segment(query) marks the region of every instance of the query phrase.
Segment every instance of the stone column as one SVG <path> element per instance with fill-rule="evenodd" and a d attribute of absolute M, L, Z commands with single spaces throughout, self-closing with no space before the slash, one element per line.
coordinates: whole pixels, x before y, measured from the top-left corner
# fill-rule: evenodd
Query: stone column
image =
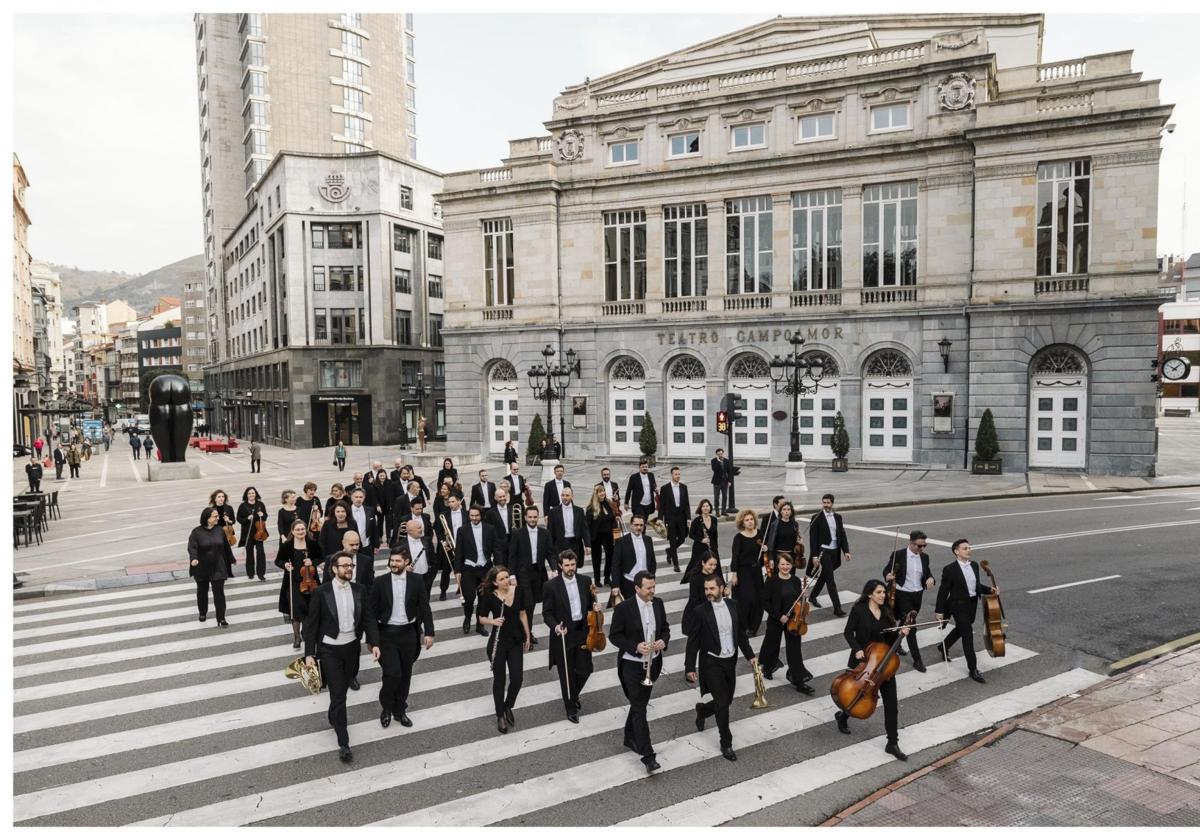
<path fill-rule="evenodd" d="M 710 313 L 721 312 L 726 289 L 725 230 L 725 208 L 724 201 L 718 197 L 706 200 L 708 228 L 708 279 L 707 306 Z"/>
<path fill-rule="evenodd" d="M 862 237 L 863 233 L 862 220 L 862 188 L 860 184 L 846 184 L 842 186 L 842 287 L 842 307 L 856 308 L 860 305 L 862 282 Z"/>
<path fill-rule="evenodd" d="M 662 302 L 665 297 L 665 280 L 663 263 L 664 251 L 664 236 L 662 210 L 660 205 L 645 208 L 646 230 L 646 313 L 651 314 L 659 314 L 662 310 Z"/>
<path fill-rule="evenodd" d="M 790 309 L 791 271 L 790 237 L 791 233 L 791 192 L 771 193 L 772 207 L 772 246 L 773 262 L 772 285 L 773 296 L 772 305 L 773 309 L 783 311 Z"/>

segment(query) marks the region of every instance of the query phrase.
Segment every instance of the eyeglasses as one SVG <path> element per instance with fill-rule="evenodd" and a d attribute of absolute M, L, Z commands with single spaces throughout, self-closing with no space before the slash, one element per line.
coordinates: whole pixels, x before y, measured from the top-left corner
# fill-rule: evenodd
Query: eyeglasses
<path fill-rule="evenodd" d="M 354 564 L 350 563 L 341 563 L 333 567 L 339 569 L 348 568 L 353 568 Z"/>
<path fill-rule="evenodd" d="M 916 547 L 921 548 L 925 548 L 927 545 L 927 543 L 915 543 Z"/>

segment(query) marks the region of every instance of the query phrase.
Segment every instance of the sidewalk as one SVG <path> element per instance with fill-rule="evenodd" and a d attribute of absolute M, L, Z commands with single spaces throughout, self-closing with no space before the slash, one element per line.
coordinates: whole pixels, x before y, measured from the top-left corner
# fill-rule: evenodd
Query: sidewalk
<path fill-rule="evenodd" d="M 1007 724 L 973 745 L 899 781 L 832 818 L 826 825 L 883 826 L 954 825 L 985 826 L 1200 826 L 1200 642 L 1172 653 L 1167 654 Z"/>

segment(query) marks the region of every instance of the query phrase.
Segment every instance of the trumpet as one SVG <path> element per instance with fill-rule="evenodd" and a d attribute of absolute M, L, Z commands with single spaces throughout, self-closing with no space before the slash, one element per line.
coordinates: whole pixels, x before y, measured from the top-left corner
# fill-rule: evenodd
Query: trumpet
<path fill-rule="evenodd" d="M 651 673 L 653 658 L 653 651 L 647 655 L 645 662 L 645 675 L 641 685 L 648 687 L 653 685 L 653 681 L 651 677 Z"/>
<path fill-rule="evenodd" d="M 286 678 L 299 680 L 300 684 L 313 694 L 319 694 L 323 686 L 323 682 L 319 664 L 310 667 L 306 663 L 305 657 L 301 656 L 287 665 L 284 673 Z"/>
<path fill-rule="evenodd" d="M 753 668 L 754 686 L 755 690 L 750 709 L 760 709 L 769 707 L 769 702 L 766 697 L 766 691 L 763 676 L 759 665 L 756 661 Z"/>

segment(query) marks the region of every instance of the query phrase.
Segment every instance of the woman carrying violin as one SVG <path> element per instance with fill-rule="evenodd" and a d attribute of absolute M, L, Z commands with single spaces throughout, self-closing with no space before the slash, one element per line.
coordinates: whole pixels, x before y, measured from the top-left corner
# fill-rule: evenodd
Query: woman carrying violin
<path fill-rule="evenodd" d="M 867 647 L 875 641 L 891 647 L 898 647 L 895 636 L 886 630 L 895 627 L 897 623 L 886 603 L 886 585 L 882 580 L 872 579 L 867 582 L 849 614 L 843 634 L 850 648 L 848 668 L 857 668 L 867 657 Z M 885 751 L 903 762 L 908 758 L 898 747 L 898 704 L 895 680 L 889 678 L 880 685 L 879 692 L 883 700 L 885 727 L 887 738 Z M 844 734 L 850 734 L 847 712 L 839 711 L 834 714 L 838 729 Z M 908 635 L 909 629 L 905 628 L 898 631 L 901 635 Z"/>
<path fill-rule="evenodd" d="M 567 719 L 576 725 L 579 721 L 578 714 L 580 709 L 579 696 L 593 670 L 592 650 L 585 645 L 589 635 L 589 617 L 596 608 L 595 587 L 587 576 L 576 573 L 578 559 L 573 551 L 567 550 L 559 555 L 560 574 L 545 584 L 543 590 L 543 619 L 550 631 L 548 642 L 549 667 L 557 671 Z"/>
<path fill-rule="evenodd" d="M 804 665 L 801 644 L 802 636 L 800 632 L 789 632 L 787 626 L 797 610 L 806 610 L 809 605 L 805 596 L 803 583 L 793 574 L 797 561 L 785 554 L 779 554 L 777 573 L 766 582 L 764 596 L 767 618 L 764 636 L 758 656 L 764 679 L 773 679 L 774 672 L 779 666 L 779 653 L 781 641 L 784 645 L 787 665 L 786 678 L 798 691 L 807 695 L 814 695 L 814 690 L 809 683 L 814 677 Z M 797 553 L 803 558 L 803 546 Z"/>
<path fill-rule="evenodd" d="M 733 596 L 741 613 L 742 622 L 750 636 L 757 635 L 762 620 L 763 608 L 763 592 L 762 548 L 758 540 L 758 521 L 756 512 L 749 509 L 741 509 L 736 516 L 738 532 L 733 538 L 730 555 L 729 580 Z"/>
<path fill-rule="evenodd" d="M 300 630 L 309 608 L 310 600 L 316 592 L 318 584 L 317 564 L 322 558 L 320 544 L 308 534 L 306 522 L 300 517 L 292 522 L 288 539 L 282 542 L 274 564 L 284 571 L 278 610 L 290 619 L 293 631 L 293 649 L 300 650 Z"/>
<path fill-rule="evenodd" d="M 238 546 L 246 549 L 246 566 L 248 579 L 252 579 L 257 574 L 260 581 L 265 581 L 265 557 L 264 540 L 259 537 L 266 529 L 268 512 L 255 487 L 251 486 L 245 489 L 236 517 L 241 526 L 241 534 Z"/>
<path fill-rule="evenodd" d="M 225 491 L 219 489 L 211 492 L 208 506 L 217 510 L 219 514 L 218 527 L 222 529 L 228 539 L 231 535 L 235 539 L 229 545 L 235 545 L 237 540 L 234 528 L 237 522 L 234 508 L 229 504 Z M 226 555 L 226 577 L 231 580 L 234 576 L 233 571 L 233 565 L 237 560 L 231 551 Z"/>
<path fill-rule="evenodd" d="M 692 540 L 692 550 L 690 560 L 682 576 L 682 581 L 687 582 L 696 574 L 702 559 L 710 553 L 719 556 L 717 536 L 717 520 L 713 513 L 712 503 L 707 499 L 703 499 L 697 507 L 696 516 L 690 524 L 689 535 Z"/>
<path fill-rule="evenodd" d="M 591 554 L 595 581 L 611 587 L 612 563 L 612 556 L 614 548 L 614 528 L 618 528 L 613 511 L 613 506 L 608 498 L 604 485 L 599 483 L 594 485 L 592 496 L 585 510 L 585 519 L 591 539 Z M 605 561 L 602 566 L 601 555 L 603 550 Z"/>

